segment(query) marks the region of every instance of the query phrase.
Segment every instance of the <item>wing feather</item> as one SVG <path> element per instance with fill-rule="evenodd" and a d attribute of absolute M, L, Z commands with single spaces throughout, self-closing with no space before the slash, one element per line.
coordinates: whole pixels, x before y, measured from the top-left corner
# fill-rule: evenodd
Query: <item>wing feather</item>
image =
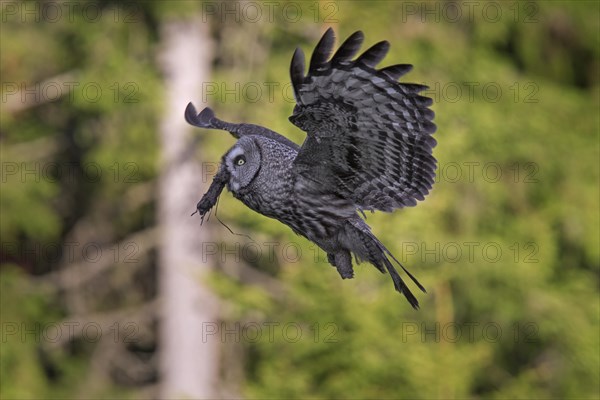
<path fill-rule="evenodd" d="M 354 33 L 344 41 L 332 58 L 332 63 L 336 64 L 339 63 L 349 61 L 359 50 L 364 40 L 364 35 L 360 30 Z"/>
<path fill-rule="evenodd" d="M 411 71 L 414 67 L 410 64 L 398 64 L 383 68 L 378 71 L 385 74 L 392 79 L 397 80 L 404 75 Z"/>
<path fill-rule="evenodd" d="M 370 67 L 374 67 L 385 58 L 389 50 L 390 46 L 389 42 L 385 41 L 382 41 L 377 43 L 367 50 L 358 58 L 356 62 L 362 62 L 366 65 Z"/>
<path fill-rule="evenodd" d="M 325 33 L 315 48 L 312 55 L 309 68 L 309 72 L 315 72 L 321 66 L 327 63 L 333 49 L 335 42 L 335 38 L 334 33 L 332 28 L 329 28 Z"/>
<path fill-rule="evenodd" d="M 304 57 L 299 49 L 294 55 L 291 67 L 292 82 L 297 103 L 290 121 L 307 132 L 307 137 L 294 163 L 295 169 L 303 184 L 323 193 L 333 193 L 352 200 L 361 209 L 390 211 L 396 208 L 415 205 L 417 200 L 423 200 L 434 183 L 436 163 L 431 151 L 437 142 L 431 135 L 435 132 L 434 112 L 428 108 L 432 103 L 431 99 L 420 94 L 427 86 L 411 83 L 403 83 L 396 81 L 413 68 L 407 64 L 397 64 L 377 70 L 375 66 L 382 61 L 389 49 L 389 42 L 383 41 L 375 44 L 352 62 L 364 39 L 362 32 L 354 32 L 327 62 L 333 46 L 333 32 L 328 29 L 313 53 L 308 74 L 304 77 Z"/>
<path fill-rule="evenodd" d="M 301 95 L 298 93 L 297 88 L 301 87 L 302 83 L 304 79 L 305 63 L 305 57 L 303 51 L 299 48 L 297 48 L 294 53 L 291 64 L 290 69 L 290 74 L 296 100 L 297 102 Z"/>

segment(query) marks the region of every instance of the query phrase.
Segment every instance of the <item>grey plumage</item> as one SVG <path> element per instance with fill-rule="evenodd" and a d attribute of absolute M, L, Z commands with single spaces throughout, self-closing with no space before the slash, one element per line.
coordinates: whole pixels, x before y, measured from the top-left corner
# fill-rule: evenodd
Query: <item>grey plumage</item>
<path fill-rule="evenodd" d="M 400 64 L 377 70 L 376 66 L 389 51 L 389 42 L 376 43 L 353 61 L 365 37 L 360 31 L 351 35 L 330 59 L 334 44 L 334 33 L 330 28 L 318 43 L 311 57 L 307 76 L 303 52 L 298 48 L 293 56 L 290 71 L 296 102 L 290 121 L 308 133 L 301 147 L 275 132 L 257 125 L 228 123 L 217 119 L 211 109 L 205 108 L 199 115 L 190 102 L 185 112 L 186 121 L 197 127 L 228 130 L 239 141 L 223 156 L 220 168 L 209 189 L 196 208 L 203 217 L 212 207 L 225 186 L 241 201 L 256 212 L 283 222 L 295 232 L 311 240 L 327 252 L 329 261 L 343 278 L 353 278 L 352 256 L 372 264 L 382 272 L 389 271 L 397 291 L 404 294 L 414 308 L 418 308 L 418 302 L 391 263 L 396 262 L 423 292 L 423 287 L 396 259 L 374 235 L 357 211 L 372 210 L 390 211 L 406 206 L 412 206 L 427 195 L 434 181 L 436 161 L 431 152 L 436 142 L 431 136 L 435 131 L 430 99 L 419 94 L 426 86 L 396 82 L 398 78 L 411 70 L 412 65 Z"/>

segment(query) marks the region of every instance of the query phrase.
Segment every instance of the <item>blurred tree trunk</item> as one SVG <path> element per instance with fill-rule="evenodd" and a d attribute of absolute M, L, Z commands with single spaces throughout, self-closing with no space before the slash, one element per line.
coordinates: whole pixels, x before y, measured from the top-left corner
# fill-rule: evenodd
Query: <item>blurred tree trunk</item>
<path fill-rule="evenodd" d="M 202 261 L 201 251 L 202 243 L 209 239 L 206 230 L 200 227 L 199 218 L 189 217 L 200 197 L 207 188 L 202 180 L 201 169 L 198 162 L 185 154 L 190 142 L 191 129 L 184 120 L 183 114 L 187 103 L 198 98 L 201 81 L 208 81 L 212 55 L 208 27 L 198 20 L 166 20 L 161 29 L 160 61 L 164 71 L 166 86 L 165 113 L 160 129 L 162 152 L 162 171 L 160 181 L 158 216 L 161 232 L 159 261 L 160 265 L 159 284 L 161 293 L 160 338 L 159 337 L 161 398 L 213 398 L 218 396 L 219 343 L 217 335 L 203 338 L 207 325 L 217 324 L 217 301 L 202 281 L 202 275 L 211 267 Z"/>

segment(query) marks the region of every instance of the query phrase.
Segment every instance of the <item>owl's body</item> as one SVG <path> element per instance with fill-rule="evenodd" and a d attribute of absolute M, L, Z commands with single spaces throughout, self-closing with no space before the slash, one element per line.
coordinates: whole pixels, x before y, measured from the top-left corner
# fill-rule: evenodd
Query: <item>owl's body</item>
<path fill-rule="evenodd" d="M 352 202 L 342 198 L 335 198 L 317 193 L 312 196 L 307 195 L 306 189 L 298 179 L 293 167 L 293 163 L 297 156 L 297 150 L 274 140 L 258 136 L 247 136 L 242 138 L 228 154 L 235 158 L 235 149 L 243 149 L 245 155 L 254 149 L 260 153 L 260 168 L 251 182 L 242 189 L 230 181 L 227 186 L 234 196 L 251 209 L 265 216 L 276 219 L 287 225 L 296 233 L 314 242 L 326 251 L 335 251 L 338 234 L 348 218 L 360 220 Z"/>
<path fill-rule="evenodd" d="M 403 281 L 389 259 L 397 262 L 421 290 L 426 291 L 372 233 L 369 226 L 358 214 L 364 210 L 391 211 L 396 208 L 414 205 L 427 194 L 433 183 L 436 162 L 431 153 L 436 141 L 430 136 L 435 130 L 430 99 L 417 94 L 425 88 L 421 85 L 397 83 L 396 79 L 410 70 L 410 66 L 401 64 L 378 70 L 373 68 L 385 55 L 389 47 L 386 41 L 378 43 L 354 60 L 349 60 L 358 50 L 364 37 L 358 31 L 345 41 L 332 59 L 328 61 L 333 45 L 333 32 L 328 29 L 312 55 L 308 76 L 304 76 L 304 56 L 298 49 L 292 61 L 291 74 L 297 104 L 290 120 L 309 134 L 301 147 L 275 132 L 257 125 L 228 123 L 217 119 L 208 107 L 198 114 L 190 102 L 185 112 L 186 120 L 194 126 L 228 130 L 238 141 L 223 157 L 220 168 L 208 191 L 196 206 L 202 217 L 213 207 L 225 186 L 248 207 L 261 214 L 280 221 L 327 252 L 328 260 L 343 278 L 353 278 L 352 254 L 357 259 L 367 261 L 383 272 L 387 271 L 391 274 L 396 290 L 404 294 L 414 308 L 418 308 L 418 302 Z"/>

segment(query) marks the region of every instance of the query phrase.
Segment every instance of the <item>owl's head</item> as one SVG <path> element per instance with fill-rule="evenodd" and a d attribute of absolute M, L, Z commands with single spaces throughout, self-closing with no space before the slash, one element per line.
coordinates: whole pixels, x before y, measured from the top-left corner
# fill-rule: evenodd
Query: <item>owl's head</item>
<path fill-rule="evenodd" d="M 253 137 L 246 136 L 239 139 L 237 143 L 223 156 L 223 163 L 230 175 L 230 179 L 228 183 L 229 191 L 236 192 L 250 184 L 257 174 L 260 169 L 261 161 L 261 152 Z"/>

